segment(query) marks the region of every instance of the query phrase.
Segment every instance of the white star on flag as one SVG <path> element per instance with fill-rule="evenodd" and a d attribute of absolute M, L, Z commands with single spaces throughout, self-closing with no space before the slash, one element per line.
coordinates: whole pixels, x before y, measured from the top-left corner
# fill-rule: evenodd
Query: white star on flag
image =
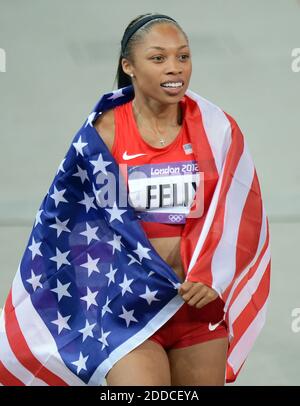
<path fill-rule="evenodd" d="M 83 334 L 82 341 L 83 343 L 87 337 L 89 337 L 93 338 L 94 336 L 92 332 L 93 328 L 95 327 L 97 323 L 91 324 L 90 325 L 87 319 L 86 322 L 86 323 L 84 328 L 78 331 Z"/>
<path fill-rule="evenodd" d="M 112 253 L 114 254 L 115 250 L 115 249 L 121 252 L 121 245 L 123 245 L 120 240 L 121 240 L 121 236 L 119 236 L 115 234 L 113 236 L 113 240 L 109 241 L 106 242 L 111 245 L 112 245 L 113 249 Z"/>
<path fill-rule="evenodd" d="M 135 250 L 133 250 L 139 257 L 140 262 L 142 262 L 143 258 L 150 259 L 151 259 L 149 255 L 148 256 L 148 251 L 151 251 L 151 249 L 144 247 L 139 241 L 137 244 L 137 249 Z"/>
<path fill-rule="evenodd" d="M 118 285 L 122 288 L 122 295 L 123 297 L 126 292 L 128 292 L 133 293 L 130 287 L 130 285 L 133 281 L 135 279 L 132 279 L 128 280 L 126 274 L 124 276 L 123 282 Z"/>
<path fill-rule="evenodd" d="M 130 265 L 134 263 L 137 263 L 141 265 L 141 264 L 133 255 L 129 254 L 126 255 L 130 258 L 130 262 L 127 264 Z"/>
<path fill-rule="evenodd" d="M 119 220 L 120 222 L 124 223 L 122 218 L 121 217 L 122 214 L 126 212 L 126 210 L 122 210 L 118 208 L 116 202 L 114 202 L 112 209 L 105 209 L 110 215 L 111 216 L 109 222 L 111 222 L 115 219 Z"/>
<path fill-rule="evenodd" d="M 87 125 L 91 125 L 89 126 L 93 127 L 93 124 L 92 124 L 95 117 L 97 113 L 96 112 L 92 112 L 91 115 L 90 113 L 87 119 L 87 123 L 86 121 L 85 127 L 87 127 Z"/>
<path fill-rule="evenodd" d="M 82 156 L 84 156 L 83 152 L 83 148 L 87 145 L 88 145 L 87 143 L 83 143 L 81 140 L 81 136 L 80 135 L 78 142 L 75 142 L 71 145 L 73 145 L 76 151 L 76 155 L 77 157 L 79 153 Z"/>
<path fill-rule="evenodd" d="M 99 240 L 99 239 L 96 234 L 97 230 L 98 232 L 99 227 L 90 227 L 90 226 L 86 221 L 86 230 L 80 233 L 80 235 L 82 235 L 86 237 L 87 239 L 87 243 L 90 244 L 90 243 L 93 239 L 95 240 Z"/>
<path fill-rule="evenodd" d="M 176 283 L 174 282 L 169 279 L 168 279 L 172 284 L 172 285 L 175 287 L 173 288 L 178 290 L 180 288 L 181 284 L 182 283 Z"/>
<path fill-rule="evenodd" d="M 74 364 L 76 367 L 77 365 L 77 375 L 82 369 L 85 370 L 86 370 L 86 363 L 89 356 L 88 354 L 86 357 L 83 357 L 83 355 L 80 351 L 80 355 L 78 360 L 71 363 Z"/>
<path fill-rule="evenodd" d="M 107 296 L 106 302 L 102 309 L 102 317 L 107 313 L 111 313 L 111 314 L 113 313 L 111 309 L 108 307 L 110 306 L 108 306 L 111 301 L 112 300 L 107 299 L 109 298 Z"/>
<path fill-rule="evenodd" d="M 112 164 L 112 162 L 108 161 L 104 161 L 103 158 L 102 154 L 100 153 L 97 160 L 90 161 L 90 162 L 94 167 L 93 174 L 95 174 L 101 171 L 103 173 L 106 175 L 107 175 L 106 167 Z"/>
<path fill-rule="evenodd" d="M 56 176 L 61 170 L 64 174 L 65 173 L 65 169 L 64 169 L 63 165 L 66 160 L 66 158 L 64 158 L 61 162 L 58 169 L 56 173 Z"/>
<path fill-rule="evenodd" d="M 43 274 L 37 275 L 31 269 L 31 278 L 27 279 L 26 281 L 31 284 L 34 291 L 38 288 L 42 288 L 42 284 L 41 284 L 40 280 Z"/>
<path fill-rule="evenodd" d="M 66 191 L 66 189 L 58 190 L 57 189 L 55 185 L 54 187 L 54 193 L 51 195 L 50 196 L 55 202 L 55 207 L 57 208 L 60 202 L 63 202 L 68 203 L 68 202 L 63 196 L 63 195 Z"/>
<path fill-rule="evenodd" d="M 29 250 L 32 252 L 32 260 L 34 259 L 36 255 L 38 255 L 42 256 L 42 254 L 40 250 L 40 244 L 41 246 L 42 242 L 35 242 L 35 240 L 33 236 L 32 239 L 32 243 L 29 247 L 28 245 Z"/>
<path fill-rule="evenodd" d="M 147 302 L 149 306 L 152 302 L 153 301 L 157 301 L 161 300 L 157 298 L 154 296 L 156 295 L 158 291 L 157 290 L 153 291 L 151 291 L 146 285 L 146 290 L 145 294 L 139 295 L 139 296 L 147 301 Z"/>
<path fill-rule="evenodd" d="M 67 323 L 71 316 L 72 315 L 69 315 L 64 317 L 59 313 L 61 312 L 57 312 L 58 316 L 59 317 L 55 320 L 50 323 L 52 323 L 58 326 L 58 334 L 60 334 L 63 329 L 71 330 L 70 325 L 69 327 L 68 323 Z"/>
<path fill-rule="evenodd" d="M 83 185 L 86 179 L 87 180 L 89 181 L 88 174 L 87 175 L 87 170 L 82 169 L 79 165 L 75 165 L 77 166 L 77 171 L 79 171 L 74 174 L 71 176 L 78 177 L 79 177 L 82 183 Z"/>
<path fill-rule="evenodd" d="M 53 289 L 50 290 L 54 292 L 58 295 L 58 303 L 62 298 L 62 297 L 66 296 L 67 297 L 72 297 L 70 293 L 67 290 L 71 283 L 68 283 L 64 285 L 57 279 L 57 287 Z"/>
<path fill-rule="evenodd" d="M 67 257 L 70 252 L 70 250 L 65 252 L 61 252 L 56 246 L 56 256 L 49 258 L 51 260 L 57 263 L 57 271 L 63 264 L 67 265 L 70 265 L 70 263 L 67 259 Z"/>
<path fill-rule="evenodd" d="M 113 96 L 111 96 L 106 99 L 110 100 L 114 100 L 118 98 L 122 97 L 125 95 L 122 92 L 123 89 L 119 89 L 115 91 L 114 91 L 112 95 Z"/>
<path fill-rule="evenodd" d="M 88 270 L 88 277 L 94 272 L 100 273 L 100 271 L 97 266 L 98 261 L 99 263 L 100 258 L 97 258 L 93 259 L 87 252 L 87 262 L 84 263 L 79 266 L 89 269 Z"/>
<path fill-rule="evenodd" d="M 65 220 L 64 222 L 60 221 L 58 217 L 55 217 L 55 219 L 56 223 L 49 226 L 51 228 L 53 228 L 57 230 L 57 239 L 63 231 L 67 232 L 71 232 L 71 230 L 66 227 L 66 226 L 70 220 L 70 219 Z"/>
<path fill-rule="evenodd" d="M 41 213 L 42 215 L 43 210 L 39 210 L 36 215 L 35 219 L 35 223 L 34 226 L 35 228 L 37 224 L 42 224 L 41 217 Z"/>
<path fill-rule="evenodd" d="M 102 347 L 101 350 L 102 350 L 106 347 L 104 346 L 108 346 L 107 340 L 106 339 L 111 332 L 110 331 L 104 332 L 103 328 L 101 328 L 101 337 L 97 340 L 100 341 L 102 343 Z"/>
<path fill-rule="evenodd" d="M 87 286 L 87 295 L 79 299 L 83 300 L 87 302 L 87 311 L 91 305 L 93 305 L 98 306 L 96 301 L 95 298 L 99 292 L 100 291 L 97 291 L 91 292 L 89 288 Z"/>
<path fill-rule="evenodd" d="M 93 202 L 94 202 L 95 197 L 90 197 L 86 192 L 82 192 L 84 193 L 84 199 L 78 202 L 79 203 L 85 205 L 86 211 L 87 214 L 91 208 L 97 209 Z"/>
<path fill-rule="evenodd" d="M 123 313 L 118 316 L 118 317 L 123 318 L 126 322 L 127 327 L 129 326 L 130 322 L 138 322 L 138 320 L 133 316 L 134 310 L 127 311 L 123 305 L 122 307 Z"/>
<path fill-rule="evenodd" d="M 112 265 L 110 263 L 110 271 L 106 274 L 104 275 L 109 279 L 108 283 L 108 287 L 109 286 L 111 282 L 115 283 L 115 278 L 114 280 L 115 274 L 116 273 L 118 269 L 113 269 Z"/>

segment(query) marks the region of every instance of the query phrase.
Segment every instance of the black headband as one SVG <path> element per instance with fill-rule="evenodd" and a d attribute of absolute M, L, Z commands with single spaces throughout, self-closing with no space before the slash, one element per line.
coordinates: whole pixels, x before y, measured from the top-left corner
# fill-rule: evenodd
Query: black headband
<path fill-rule="evenodd" d="M 148 22 L 155 19 L 159 19 L 162 18 L 167 19 L 173 21 L 177 23 L 174 19 L 168 16 L 159 14 L 148 16 L 147 16 L 143 18 L 140 20 L 135 24 L 125 33 L 121 43 L 122 55 L 124 52 L 126 47 L 129 40 L 135 32 Z"/>

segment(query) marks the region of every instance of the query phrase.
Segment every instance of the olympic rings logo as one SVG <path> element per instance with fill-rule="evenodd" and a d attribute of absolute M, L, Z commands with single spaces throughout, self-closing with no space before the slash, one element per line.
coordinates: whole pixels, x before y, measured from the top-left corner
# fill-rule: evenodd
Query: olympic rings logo
<path fill-rule="evenodd" d="M 184 219 L 184 216 L 182 215 L 169 215 L 168 218 L 169 216 L 169 220 L 171 220 L 173 222 L 178 222 Z"/>

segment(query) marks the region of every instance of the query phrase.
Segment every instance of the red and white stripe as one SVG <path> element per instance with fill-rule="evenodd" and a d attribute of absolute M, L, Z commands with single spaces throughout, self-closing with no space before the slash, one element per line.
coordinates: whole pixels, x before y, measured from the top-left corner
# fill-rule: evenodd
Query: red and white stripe
<path fill-rule="evenodd" d="M 201 226 L 200 232 L 194 240 L 189 265 L 187 271 L 187 280 L 203 282 L 216 290 L 225 302 L 224 311 L 230 334 L 230 344 L 227 363 L 227 382 L 234 381 L 264 324 L 269 293 L 270 277 L 270 251 L 268 222 L 262 202 L 260 189 L 254 165 L 243 136 L 234 119 L 213 104 L 189 90 L 188 95 L 197 103 L 202 121 L 202 128 L 206 135 L 219 177 L 210 205 L 204 219 L 198 219 Z"/>
<path fill-rule="evenodd" d="M 69 370 L 61 358 L 54 340 L 50 333 L 32 304 L 31 300 L 22 283 L 20 272 L 20 268 L 18 268 L 11 290 L 4 307 L 0 323 L 0 383 L 3 385 L 49 385 L 53 386 L 84 385 L 86 384 Z"/>

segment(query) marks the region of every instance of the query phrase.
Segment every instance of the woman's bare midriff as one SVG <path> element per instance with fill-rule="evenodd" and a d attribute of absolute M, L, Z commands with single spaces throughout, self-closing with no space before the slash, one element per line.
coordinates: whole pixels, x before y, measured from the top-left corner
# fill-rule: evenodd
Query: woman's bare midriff
<path fill-rule="evenodd" d="M 181 260 L 180 249 L 180 244 L 181 236 L 174 236 L 176 237 L 149 238 L 149 240 L 155 249 L 162 258 L 174 271 L 177 275 L 180 280 L 184 282 L 185 276 Z M 101 137 L 106 144 L 111 153 L 113 144 L 115 131 L 114 119 L 114 115 L 113 110 L 109 110 L 101 115 L 95 122 L 94 126 L 98 133 L 101 134 Z"/>
<path fill-rule="evenodd" d="M 185 277 L 182 264 L 180 252 L 180 243 L 181 239 L 180 235 L 175 237 L 151 238 L 149 240 L 155 249 L 158 253 L 164 260 L 174 271 L 182 282 L 184 281 Z"/>

